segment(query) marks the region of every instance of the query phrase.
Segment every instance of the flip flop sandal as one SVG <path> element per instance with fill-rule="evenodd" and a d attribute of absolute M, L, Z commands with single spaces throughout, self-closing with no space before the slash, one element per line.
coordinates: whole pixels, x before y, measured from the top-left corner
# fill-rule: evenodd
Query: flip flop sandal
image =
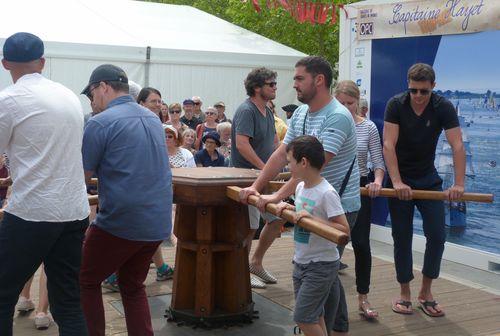
<path fill-rule="evenodd" d="M 359 308 L 359 314 L 363 316 L 365 318 L 369 320 L 375 320 L 378 318 L 378 314 L 377 311 L 373 310 L 371 307 L 370 303 L 367 301 L 362 301 L 361 305 Z M 368 306 L 368 308 L 364 308 L 363 306 Z"/>
<path fill-rule="evenodd" d="M 392 303 L 392 311 L 396 313 L 405 315 L 409 315 L 413 314 L 413 310 L 406 311 L 399 308 L 398 309 L 398 305 L 403 306 L 404 306 L 408 309 L 412 309 L 412 305 L 411 301 L 407 301 L 399 299 L 398 300 L 394 300 Z"/>
<path fill-rule="evenodd" d="M 277 281 L 276 277 L 275 277 L 264 269 L 263 269 L 259 271 L 250 265 L 249 268 L 250 273 L 255 275 L 263 280 L 265 283 L 270 284 L 275 284 L 278 282 Z"/>
<path fill-rule="evenodd" d="M 433 301 L 420 301 L 419 299 L 419 307 L 424 313 L 430 317 L 441 317 L 445 315 L 445 313 L 441 310 L 438 312 L 433 312 L 429 310 L 429 307 L 437 311 L 436 307 L 438 304 L 435 300 Z"/>

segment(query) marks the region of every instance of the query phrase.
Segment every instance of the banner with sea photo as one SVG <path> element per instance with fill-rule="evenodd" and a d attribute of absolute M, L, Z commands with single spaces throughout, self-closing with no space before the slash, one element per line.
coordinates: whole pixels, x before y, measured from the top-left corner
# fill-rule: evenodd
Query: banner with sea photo
<path fill-rule="evenodd" d="M 500 1 L 496 0 L 426 0 L 424 1 L 410 1 L 387 4 L 365 6 L 358 9 L 357 27 L 357 39 L 375 39 L 433 35 L 463 34 L 500 29 Z"/>

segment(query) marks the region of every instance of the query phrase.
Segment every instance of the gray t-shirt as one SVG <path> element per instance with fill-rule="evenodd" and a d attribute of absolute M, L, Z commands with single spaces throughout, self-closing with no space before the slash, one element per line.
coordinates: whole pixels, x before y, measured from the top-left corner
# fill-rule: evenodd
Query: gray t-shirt
<path fill-rule="evenodd" d="M 233 166 L 239 168 L 256 168 L 241 155 L 236 147 L 236 135 L 244 135 L 249 137 L 250 144 L 259 158 L 266 163 L 274 150 L 274 140 L 276 132 L 274 123 L 274 119 L 272 111 L 266 107 L 266 116 L 264 117 L 255 105 L 250 99 L 246 99 L 237 109 L 233 119 L 231 138 L 231 161 Z"/>

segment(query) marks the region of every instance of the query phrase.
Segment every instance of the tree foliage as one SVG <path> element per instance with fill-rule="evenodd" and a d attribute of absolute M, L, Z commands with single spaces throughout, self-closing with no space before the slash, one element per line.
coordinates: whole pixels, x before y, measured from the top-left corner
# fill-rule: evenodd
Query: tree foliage
<path fill-rule="evenodd" d="M 259 0 L 262 10 L 259 14 L 254 9 L 251 0 L 247 1 L 237 0 L 157 0 L 153 2 L 158 2 L 181 5 L 188 5 L 199 9 L 232 23 L 283 44 L 307 54 L 313 55 L 321 55 L 327 58 L 333 66 L 338 60 L 339 27 L 338 20 L 335 24 L 331 25 L 329 19 L 326 24 L 312 24 L 308 22 L 302 23 L 297 22 L 286 10 L 280 7 L 276 8 L 267 8 L 266 3 L 270 1 Z M 335 4 L 356 2 L 360 0 L 336 0 Z M 322 1 L 310 1 L 327 4 L 332 2 Z M 337 15 L 343 15 L 343 13 L 337 11 Z"/>

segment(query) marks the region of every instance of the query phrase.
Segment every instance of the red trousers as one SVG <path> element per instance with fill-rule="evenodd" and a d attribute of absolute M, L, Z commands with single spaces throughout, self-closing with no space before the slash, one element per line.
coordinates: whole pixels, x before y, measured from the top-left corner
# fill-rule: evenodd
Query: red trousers
<path fill-rule="evenodd" d="M 135 336 L 153 335 L 151 319 L 144 283 L 148 273 L 152 257 L 161 241 L 150 242 L 126 240 L 112 235 L 92 224 L 89 228 L 83 244 L 82 262 L 80 274 L 80 286 L 81 302 L 90 336 L 105 336 L 105 317 L 100 283 L 117 270 L 119 288 L 124 308 L 128 335 Z"/>

